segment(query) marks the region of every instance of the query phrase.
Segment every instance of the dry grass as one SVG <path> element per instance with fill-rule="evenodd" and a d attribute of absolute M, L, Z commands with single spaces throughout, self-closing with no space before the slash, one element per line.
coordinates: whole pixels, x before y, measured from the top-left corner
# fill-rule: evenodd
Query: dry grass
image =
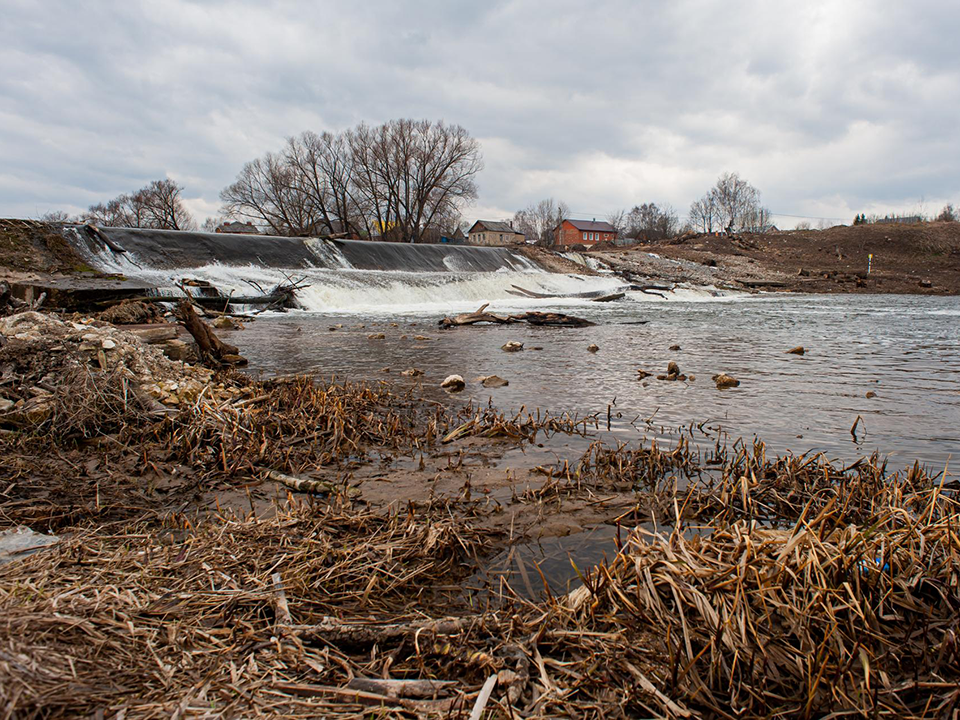
<path fill-rule="evenodd" d="M 123 717 L 466 717 L 484 680 L 498 676 L 488 717 L 915 717 L 955 717 L 960 707 L 960 535 L 957 484 L 919 468 L 891 476 L 878 457 L 840 468 L 819 456 L 774 458 L 761 443 L 716 449 L 705 457 L 682 440 L 675 448 L 592 445 L 580 460 L 542 469 L 548 480 L 526 502 L 624 488 L 638 492 L 625 543 L 612 562 L 585 573 L 584 585 L 568 596 L 529 601 L 512 595 L 473 597 L 463 589 L 466 580 L 504 545 L 466 501 L 439 501 L 382 516 L 354 504 L 347 490 L 351 470 L 380 457 L 417 455 L 446 441 L 475 435 L 526 443 L 559 431 L 586 435 L 599 419 L 524 413 L 508 418 L 491 409 L 469 407 L 460 416 L 386 387 L 316 382 L 312 377 L 257 383 L 226 375 L 217 380 L 239 392 L 201 395 L 163 418 L 129 392 L 121 373 L 78 371 L 52 390 L 52 420 L 31 430 L 0 434 L 0 521 L 56 530 L 67 536 L 58 548 L 0 568 L 0 717 L 114 716 Z M 328 496 L 305 503 L 288 502 L 268 517 L 178 513 L 181 498 L 204 487 L 260 482 L 269 471 L 333 481 Z M 374 682 L 383 678 L 447 683 L 396 687 Z M 149 492 L 153 480 L 176 477 L 175 491 Z"/>
<path fill-rule="evenodd" d="M 270 520 L 223 517 L 192 527 L 186 521 L 147 526 L 128 525 L 121 534 L 80 533 L 54 551 L 0 568 L 0 702 L 8 717 L 94 714 L 101 707 L 133 717 L 166 717 L 205 712 L 241 716 L 316 712 L 336 697 L 298 698 L 283 687 L 287 684 L 342 685 L 356 675 L 430 675 L 451 664 L 460 665 L 466 691 L 477 672 L 458 648 L 437 648 L 429 631 L 416 644 L 399 635 L 390 649 L 360 638 L 350 645 L 337 634 L 348 623 L 411 623 L 462 606 L 454 583 L 485 542 L 483 533 L 458 529 L 450 519 L 397 516 L 380 518 L 361 513 L 346 514 L 296 505 Z M 290 618 L 280 617 L 274 573 L 279 573 Z M 325 635 L 341 639 L 337 648 L 324 641 Z M 349 703 L 339 710 L 352 715 Z"/>

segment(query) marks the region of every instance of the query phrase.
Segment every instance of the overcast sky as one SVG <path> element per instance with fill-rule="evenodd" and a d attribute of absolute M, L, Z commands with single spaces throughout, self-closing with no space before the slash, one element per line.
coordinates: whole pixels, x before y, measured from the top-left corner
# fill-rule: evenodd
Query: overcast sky
<path fill-rule="evenodd" d="M 772 212 L 849 220 L 856 212 L 937 212 L 944 203 L 960 201 L 960 3 L 937 0 L 790 0 L 563 1 L 355 0 L 351 2 L 131 0 L 0 0 L 3 34 L 0 57 L 0 216 L 34 217 L 51 210 L 77 211 L 165 176 L 179 181 L 198 222 L 217 212 L 219 192 L 248 160 L 281 147 L 285 137 L 307 130 L 333 130 L 400 117 L 440 119 L 462 125 L 481 141 L 486 166 L 478 178 L 480 198 L 464 215 L 498 220 L 543 197 L 562 199 L 580 217 L 598 217 L 644 201 L 669 202 L 682 214 L 725 171 L 735 171 L 759 188 Z"/>

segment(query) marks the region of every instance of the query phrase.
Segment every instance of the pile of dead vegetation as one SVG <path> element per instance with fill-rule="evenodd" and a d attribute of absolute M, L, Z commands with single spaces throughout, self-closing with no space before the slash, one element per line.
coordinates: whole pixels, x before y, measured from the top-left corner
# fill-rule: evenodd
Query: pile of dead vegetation
<path fill-rule="evenodd" d="M 119 303 L 112 305 L 98 314 L 98 319 L 114 325 L 124 325 L 157 324 L 166 322 L 164 310 L 155 303 L 138 300 L 126 300 Z"/>
<path fill-rule="evenodd" d="M 105 429 L 123 421 L 124 413 L 144 411 L 163 413 L 165 407 L 187 402 L 197 397 L 211 379 L 212 371 L 168 360 L 158 349 L 143 345 L 137 337 L 106 323 L 87 319 L 81 322 L 64 321 L 53 316 L 32 311 L 19 313 L 0 320 L 0 427 L 28 429 L 36 433 L 51 433 L 60 436 L 78 435 L 89 438 L 109 431 Z"/>
<path fill-rule="evenodd" d="M 399 394 L 383 383 L 372 386 L 300 377 L 256 381 L 235 371 L 219 372 L 171 360 L 133 334 L 97 320 L 74 322 L 30 311 L 0 320 L 0 451 L 6 460 L 0 467 L 0 520 L 46 530 L 161 511 L 166 504 L 199 506 L 223 488 L 279 483 L 294 490 L 333 495 L 349 493 L 350 472 L 362 464 L 423 453 L 447 431 L 449 420 L 440 406 L 419 401 L 410 390 Z"/>
<path fill-rule="evenodd" d="M 436 622 L 464 604 L 454 583 L 465 576 L 466 561 L 483 550 L 485 533 L 460 527 L 448 517 L 378 517 L 361 512 L 293 506 L 268 520 L 222 516 L 195 526 L 178 517 L 158 526 L 125 525 L 118 533 L 79 533 L 52 551 L 0 568 L 0 704 L 9 716 L 94 715 L 105 712 L 132 718 L 215 713 L 233 717 L 364 716 L 366 706 L 386 702 L 405 714 L 444 713 L 466 706 L 468 691 L 485 679 L 491 659 L 476 652 L 492 640 L 490 634 L 459 618 Z M 409 681 L 439 675 L 458 677 L 456 682 Z M 450 635 L 470 637 L 468 642 L 451 644 Z"/>
<path fill-rule="evenodd" d="M 329 503 L 290 504 L 269 518 L 219 516 L 191 520 L 175 514 L 155 523 L 79 533 L 56 548 L 0 570 L 0 699 L 19 716 L 52 709 L 64 714 L 91 714 L 107 709 L 135 717 L 208 712 L 228 715 L 362 717 L 374 711 L 394 716 L 449 717 L 485 705 L 487 717 L 822 717 L 832 713 L 874 717 L 948 717 L 960 707 L 957 633 L 960 629 L 960 562 L 957 487 L 917 469 L 891 477 L 869 460 L 844 470 L 817 456 L 784 463 L 753 453 L 729 458 L 718 478 L 677 494 L 666 529 L 630 531 L 614 560 L 584 574 L 583 586 L 564 596 L 525 601 L 514 595 L 475 597 L 463 590 L 464 580 L 488 558 L 497 541 L 476 517 L 442 503 L 382 516 L 362 510 L 342 494 Z M 593 449 L 590 473 L 653 478 L 639 455 L 618 459 Z M 667 458 L 653 454 L 646 459 L 669 482 Z M 684 506 L 695 506 L 696 525 L 684 522 Z"/>

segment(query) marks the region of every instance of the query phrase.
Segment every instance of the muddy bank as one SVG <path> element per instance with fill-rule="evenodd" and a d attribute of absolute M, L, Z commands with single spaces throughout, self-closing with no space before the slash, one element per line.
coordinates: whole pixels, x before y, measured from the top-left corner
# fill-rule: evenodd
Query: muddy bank
<path fill-rule="evenodd" d="M 591 252 L 617 269 L 672 279 L 676 282 L 713 283 L 717 285 L 757 290 L 809 292 L 928 294 L 952 295 L 960 293 L 960 223 L 931 223 L 913 225 L 882 225 L 842 226 L 820 231 L 788 231 L 730 237 L 701 235 L 670 240 L 621 251 L 612 250 Z"/>
<path fill-rule="evenodd" d="M 506 417 L 490 407 L 451 408 L 423 398 L 415 386 L 363 385 L 301 376 L 258 381 L 234 372 L 215 373 L 168 359 L 125 333 L 33 313 L 0 320 L 0 395 L 13 403 L 0 418 L 0 530 L 23 525 L 60 539 L 50 548 L 0 566 L 0 700 L 13 716 L 224 716 L 465 717 L 478 705 L 491 717 L 647 716 L 766 717 L 854 712 L 890 717 L 940 717 L 957 709 L 960 549 L 954 526 L 959 509 L 955 479 L 917 469 L 891 475 L 877 456 L 840 468 L 821 456 L 769 458 L 761 442 L 699 453 L 681 438 L 673 447 L 590 445 L 586 452 L 560 453 L 563 437 L 590 435 L 603 419 L 525 413 Z M 536 538 L 606 523 L 620 540 L 605 565 L 579 568 L 584 583 L 570 593 L 552 588 L 536 566 L 526 567 L 524 587 L 475 580 L 495 556 Z M 530 460 L 504 471 L 497 458 L 522 450 Z M 23 412 L 32 397 L 43 410 Z"/>

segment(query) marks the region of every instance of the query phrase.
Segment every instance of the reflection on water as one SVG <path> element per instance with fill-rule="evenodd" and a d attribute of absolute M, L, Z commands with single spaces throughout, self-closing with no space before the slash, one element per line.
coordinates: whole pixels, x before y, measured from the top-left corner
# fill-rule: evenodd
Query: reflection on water
<path fill-rule="evenodd" d="M 566 594 L 580 584 L 580 574 L 601 563 L 611 561 L 626 538 L 626 531 L 616 527 L 604 525 L 592 529 L 562 537 L 544 538 L 534 542 L 514 545 L 493 559 L 485 568 L 466 583 L 467 588 L 484 594 L 489 592 L 496 596 L 514 593 L 526 598 L 537 599 L 547 594 L 560 595 Z"/>
<path fill-rule="evenodd" d="M 601 324 L 585 328 L 536 328 L 524 325 L 461 328 L 439 332 L 434 314 L 412 325 L 409 316 L 390 317 L 382 310 L 377 318 L 337 317 L 300 313 L 261 319 L 230 337 L 251 361 L 250 370 L 271 373 L 311 371 L 343 378 L 411 382 L 398 374 L 409 366 L 423 369 L 425 391 L 443 397 L 436 385 L 450 373 L 461 374 L 469 384 L 456 401 L 491 399 L 502 410 L 537 407 L 554 412 L 602 413 L 611 406 L 613 436 L 626 442 L 645 435 L 670 437 L 680 426 L 707 421 L 733 438 L 759 436 L 776 452 L 820 450 L 846 460 L 878 450 L 899 468 L 916 460 L 941 467 L 960 446 L 960 299 L 900 296 L 823 296 L 773 295 L 711 301 L 568 306 L 563 311 L 589 317 Z M 672 359 L 694 382 L 637 381 L 637 368 L 661 374 Z M 709 378 L 722 371 L 741 379 L 741 387 L 719 392 Z M 484 389 L 474 378 L 497 373 L 511 383 L 502 389 Z M 507 354 L 499 349 L 509 339 L 525 343 L 525 352 Z M 799 344 L 808 350 L 802 357 L 784 352 Z M 858 416 L 862 419 L 855 443 L 850 430 Z M 369 339 L 368 334 L 382 332 L 386 339 Z M 599 353 L 587 352 L 589 344 L 600 345 Z"/>

